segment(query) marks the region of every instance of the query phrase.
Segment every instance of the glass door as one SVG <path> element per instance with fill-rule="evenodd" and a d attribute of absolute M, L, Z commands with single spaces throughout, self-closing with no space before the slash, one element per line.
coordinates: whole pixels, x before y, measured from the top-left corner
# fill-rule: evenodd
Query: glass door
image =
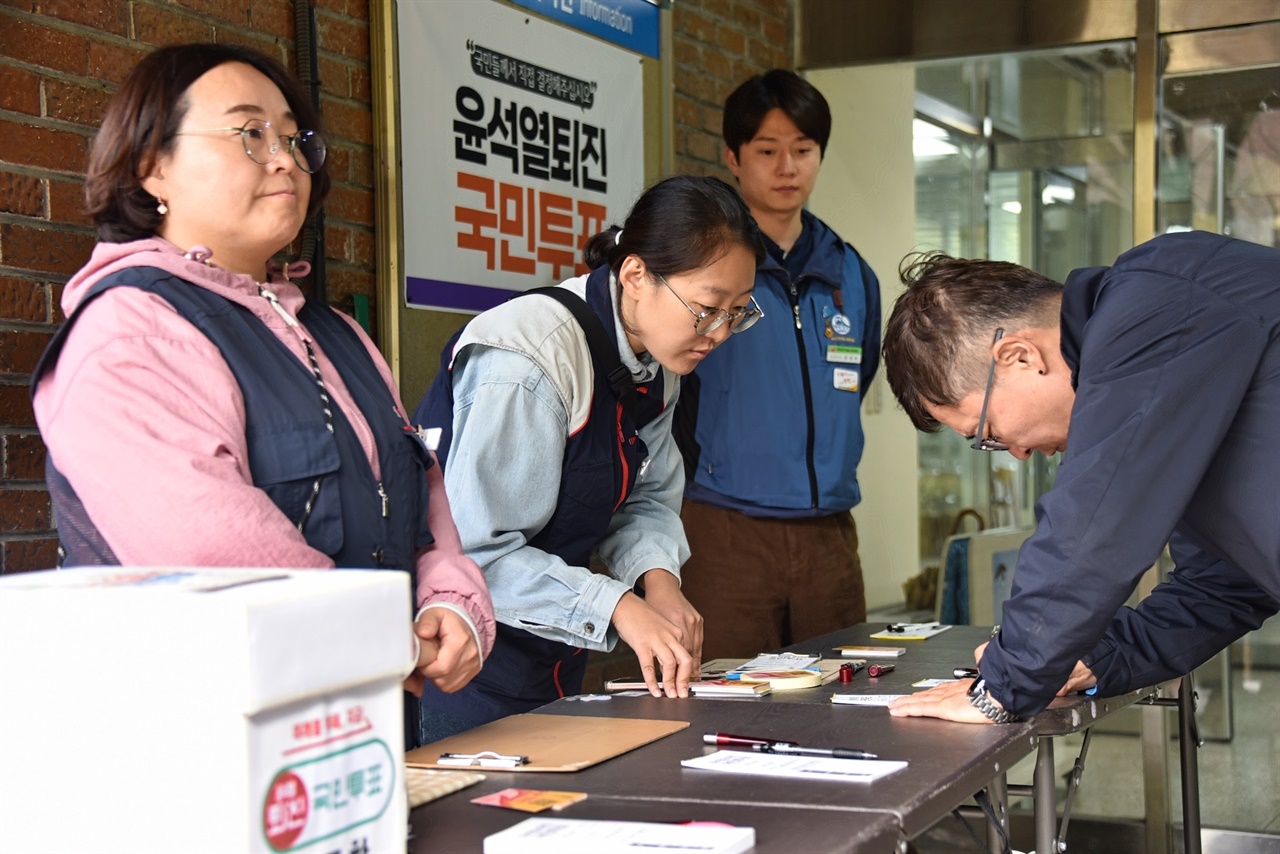
<path fill-rule="evenodd" d="M 1242 51 L 1246 60 L 1265 63 L 1247 68 L 1217 67 L 1213 58 L 1198 62 L 1195 57 L 1216 57 L 1211 48 L 1219 33 L 1190 33 L 1167 38 L 1173 73 L 1164 75 L 1160 92 L 1157 228 L 1161 232 L 1197 229 L 1220 233 L 1269 246 L 1280 247 L 1280 25 L 1258 25 L 1231 33 L 1254 49 Z M 1189 54 L 1191 58 L 1174 65 L 1172 60 Z"/>
<path fill-rule="evenodd" d="M 940 249 L 956 256 L 983 257 L 1022 264 L 1061 281 L 1073 268 L 1107 263 L 1131 245 L 1133 180 L 1133 55 L 1130 41 L 917 64 L 914 139 L 916 175 L 916 248 L 923 250 Z M 1051 486 L 1058 459 L 1036 456 L 1023 463 L 1006 454 L 977 454 L 958 435 L 942 433 L 920 435 L 921 564 L 935 563 L 959 513 L 968 507 L 978 511 L 989 528 L 1032 525 L 1034 500 Z"/>
<path fill-rule="evenodd" d="M 1224 234 L 1280 249 L 1280 21 L 1226 29 L 1172 34 L 1163 39 L 1162 50 L 1167 62 L 1159 90 L 1156 224 L 1160 233 L 1196 229 Z M 1234 735 L 1235 695 L 1231 659 L 1243 666 L 1238 680 L 1246 696 L 1259 690 L 1254 667 L 1280 667 L 1280 620 L 1274 618 L 1259 631 L 1250 634 L 1195 672 L 1202 737 L 1229 741 Z"/>

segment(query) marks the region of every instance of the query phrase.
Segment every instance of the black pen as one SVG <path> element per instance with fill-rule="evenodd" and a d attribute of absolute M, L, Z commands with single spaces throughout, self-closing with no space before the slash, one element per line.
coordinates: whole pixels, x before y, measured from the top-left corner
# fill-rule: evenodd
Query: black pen
<path fill-rule="evenodd" d="M 819 756 L 831 758 L 872 760 L 879 759 L 877 755 L 863 750 L 848 748 L 825 748 L 803 747 L 798 745 L 786 743 L 777 743 L 773 744 L 752 744 L 751 749 L 757 752 L 762 752 L 787 755 L 798 755 Z"/>

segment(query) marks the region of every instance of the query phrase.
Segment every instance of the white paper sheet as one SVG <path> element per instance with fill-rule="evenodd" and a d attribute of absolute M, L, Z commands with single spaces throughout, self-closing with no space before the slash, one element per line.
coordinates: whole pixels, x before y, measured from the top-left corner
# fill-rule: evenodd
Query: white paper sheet
<path fill-rule="evenodd" d="M 831 701 L 836 704 L 879 707 L 888 706 L 893 700 L 910 695 L 900 694 L 837 694 L 832 694 Z"/>
<path fill-rule="evenodd" d="M 806 756 L 794 756 L 727 750 L 721 750 L 710 754 L 682 761 L 682 766 L 693 769 L 778 777 L 827 780 L 858 783 L 871 782 L 907 767 L 906 761 L 840 759 Z"/>

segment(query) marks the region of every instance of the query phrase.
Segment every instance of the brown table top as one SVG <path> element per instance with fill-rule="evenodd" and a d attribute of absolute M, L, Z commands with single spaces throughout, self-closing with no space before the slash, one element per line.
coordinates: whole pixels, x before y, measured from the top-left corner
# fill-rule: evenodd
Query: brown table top
<path fill-rule="evenodd" d="M 788 648 L 835 658 L 837 645 L 905 646 L 907 653 L 894 659 L 872 659 L 897 666 L 891 674 L 872 680 L 862 670 L 851 683 L 833 683 L 817 688 L 773 693 L 765 697 L 664 699 L 618 696 L 602 701 L 561 700 L 537 710 L 542 713 L 689 721 L 690 728 L 577 773 L 519 773 L 485 770 L 486 782 L 413 811 L 414 850 L 479 850 L 484 837 L 528 817 L 525 813 L 469 804 L 470 798 L 510 787 L 586 791 L 590 798 L 555 815 L 569 817 L 659 821 L 710 820 L 752 825 L 757 828 L 758 850 L 889 850 L 900 832 L 909 837 L 921 833 L 1036 748 L 1038 736 L 1072 733 L 1155 690 L 1101 700 L 1081 695 L 1060 699 L 1032 721 L 998 726 L 977 726 L 926 719 L 892 718 L 884 708 L 832 705 L 831 693 L 912 693 L 911 683 L 928 677 L 949 678 L 955 666 L 973 666 L 973 649 L 989 637 L 990 627 L 958 626 L 925 641 L 874 641 L 867 636 L 884 625 L 861 624 Z M 725 774 L 683 768 L 679 762 L 715 750 L 701 741 L 708 731 L 794 740 L 806 746 L 862 748 L 885 758 L 907 760 L 909 767 L 868 785 Z"/>
<path fill-rule="evenodd" d="M 763 699 L 785 703 L 827 703 L 832 693 L 877 694 L 905 694 L 918 690 L 911 683 L 927 678 L 951 678 L 954 667 L 974 667 L 973 650 L 990 638 L 991 626 L 955 626 L 940 634 L 923 641 L 891 641 L 873 640 L 868 636 L 885 628 L 883 623 L 864 623 L 785 648 L 790 651 L 820 653 L 825 657 L 837 657 L 834 647 L 845 645 L 904 647 L 908 652 L 895 658 L 868 658 L 868 663 L 896 664 L 895 670 L 878 678 L 869 678 L 865 670 L 859 671 L 851 683 L 832 683 L 820 688 L 774 693 Z M 1116 697 L 1098 698 L 1080 694 L 1055 699 L 1048 708 L 1034 719 L 1036 735 L 1057 736 L 1072 733 L 1088 727 L 1100 719 L 1157 692 L 1158 685 Z"/>
<path fill-rule="evenodd" d="M 558 812 L 547 811 L 539 815 L 565 818 L 660 822 L 713 821 L 756 828 L 756 852 L 794 852 L 798 850 L 830 852 L 888 852 L 896 850 L 899 830 L 892 814 L 691 801 L 677 799 L 643 800 L 592 793 L 587 799 Z M 432 854 L 481 851 L 484 838 L 531 817 L 529 813 L 472 804 L 471 798 L 505 789 L 509 783 L 492 774 L 486 781 L 415 810 L 411 813 L 409 850 L 415 854 Z M 524 787 L 542 785 L 577 791 L 588 788 L 577 783 L 577 775 L 558 775 L 558 781 L 541 780 L 536 785 L 524 780 Z"/>

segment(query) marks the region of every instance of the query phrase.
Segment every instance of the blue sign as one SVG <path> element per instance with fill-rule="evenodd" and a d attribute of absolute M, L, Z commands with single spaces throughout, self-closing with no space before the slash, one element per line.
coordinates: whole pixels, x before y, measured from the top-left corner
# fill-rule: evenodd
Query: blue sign
<path fill-rule="evenodd" d="M 581 31 L 654 58 L 659 58 L 659 9 L 656 0 L 511 0 L 517 5 L 531 10 Z"/>

